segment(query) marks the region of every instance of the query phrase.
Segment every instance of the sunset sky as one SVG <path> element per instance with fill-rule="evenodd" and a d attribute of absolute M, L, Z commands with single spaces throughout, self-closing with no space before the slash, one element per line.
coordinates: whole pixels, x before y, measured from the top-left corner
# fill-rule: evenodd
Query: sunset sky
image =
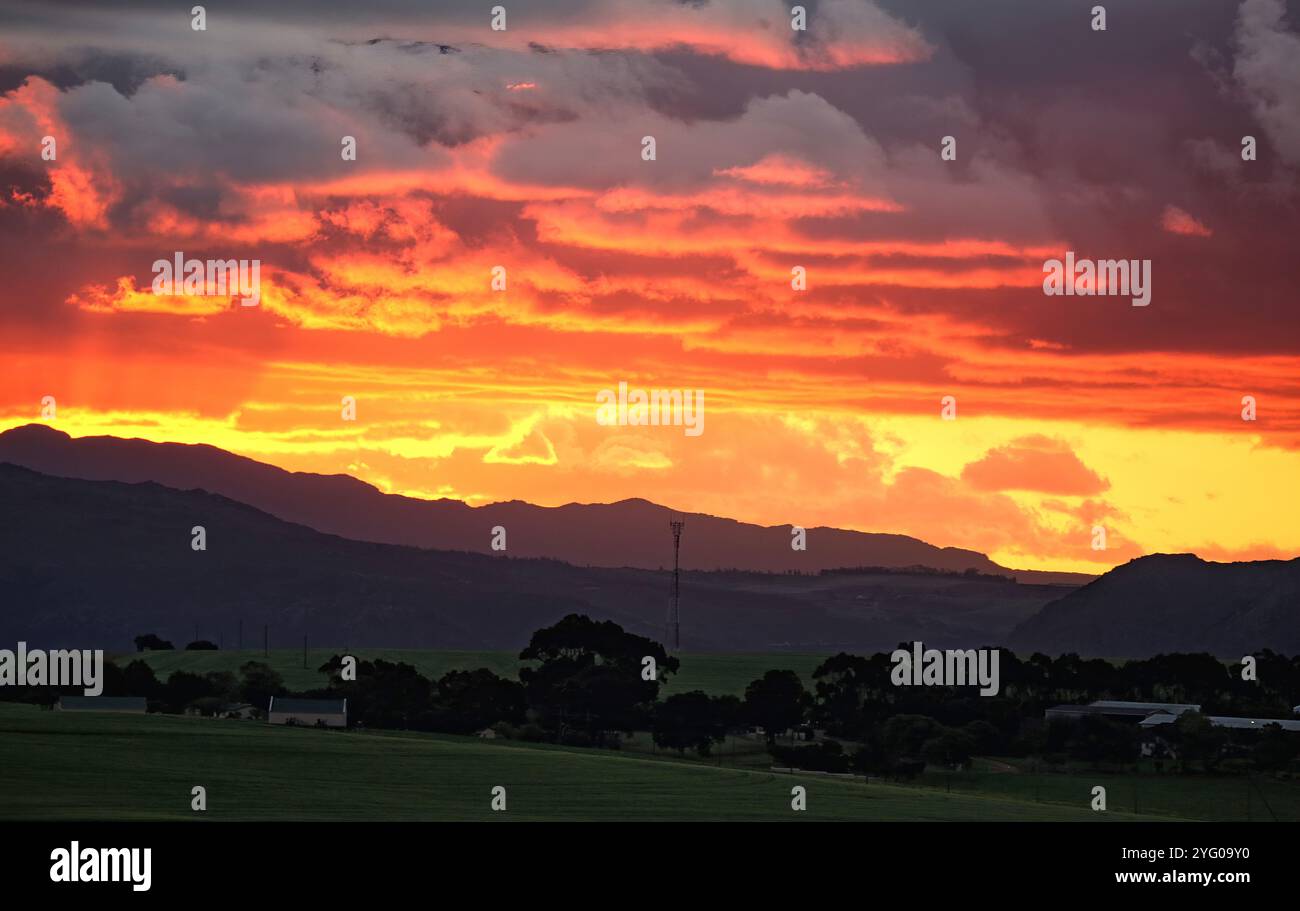
<path fill-rule="evenodd" d="M 40 420 L 43 395 L 58 402 L 52 425 L 69 432 L 212 444 L 292 470 L 353 474 L 389 492 L 483 503 L 514 498 L 545 505 L 637 498 L 748 521 L 895 532 L 984 552 L 1008 567 L 1097 571 L 1144 553 L 1192 551 L 1213 560 L 1295 557 L 1300 547 L 1300 4 L 1274 0 L 1157 0 L 1109 5 L 1106 31 L 1093 31 L 1089 2 L 809 1 L 806 32 L 794 32 L 785 0 L 558 0 L 506 3 L 506 30 L 490 29 L 492 2 L 208 3 L 205 31 L 191 28 L 190 3 L 0 3 L 0 430 Z M 1045 296 L 1042 264 L 1070 250 L 1080 257 L 1152 260 L 1152 303 L 1134 308 L 1128 296 Z M 597 424 L 596 395 L 622 381 L 635 388 L 704 390 L 704 432 Z M 261 260 L 261 302 L 152 293 L 152 263 L 174 256 Z M 1107 528 L 1108 550 L 1091 549 L 1093 525 Z M 942 397 L 956 397 L 957 420 L 940 419 Z M 356 422 L 341 419 L 342 397 L 356 397 Z M 1256 137 L 1257 160 L 1242 161 L 1242 137 Z M 1242 420 L 1244 395 L 1256 397 L 1258 420 Z M 507 290 L 492 290 L 492 267 L 506 267 Z M 792 267 L 806 268 L 807 291 L 791 288 Z M 955 137 L 956 161 L 940 158 L 942 137 Z M 340 156 L 342 137 L 356 137 L 356 161 Z M 655 137 L 656 160 L 642 159 L 642 137 Z M 56 138 L 57 159 L 42 159 L 43 137 Z"/>

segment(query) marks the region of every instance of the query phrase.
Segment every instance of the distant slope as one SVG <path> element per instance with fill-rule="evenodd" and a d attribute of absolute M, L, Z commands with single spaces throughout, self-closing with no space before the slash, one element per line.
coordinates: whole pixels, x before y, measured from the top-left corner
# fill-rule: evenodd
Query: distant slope
<path fill-rule="evenodd" d="M 282 519 L 352 539 L 431 548 L 489 553 L 493 527 L 506 527 L 510 556 L 552 558 L 580 565 L 656 569 L 672 563 L 672 543 L 667 528 L 671 510 L 639 498 L 608 504 L 571 504 L 551 508 L 515 501 L 472 507 L 458 500 L 426 500 L 386 494 L 351 476 L 293 473 L 212 447 L 103 437 L 74 438 L 44 425 L 34 424 L 0 433 L 0 460 L 56 476 L 135 483 L 150 481 L 181 490 L 201 489 L 246 503 Z M 1082 574 L 1015 571 L 1002 568 L 981 553 L 957 548 L 941 548 L 904 535 L 864 533 L 830 528 L 809 528 L 806 551 L 792 551 L 790 526 L 765 527 L 702 514 L 687 513 L 681 560 L 685 569 L 816 570 L 849 566 L 898 567 L 920 566 L 943 570 L 967 570 L 1015 576 L 1025 582 L 1077 585 L 1093 578 Z"/>
<path fill-rule="evenodd" d="M 556 561 L 373 544 L 315 532 L 215 494 L 136 484 L 52 477 L 0 463 L 0 641 L 129 650 L 133 636 L 151 631 L 182 645 L 198 635 L 232 644 L 242 620 L 245 646 L 259 645 L 263 624 L 269 625 L 272 647 L 329 646 L 479 649 L 520 649 L 533 631 L 573 611 L 616 621 L 634 632 L 659 639 L 664 627 L 670 573 L 658 571 L 578 567 Z M 920 637 L 938 646 L 994 644 L 1061 590 L 984 577 L 890 574 L 809 576 L 690 572 L 682 578 L 683 647 L 696 651 L 798 651 L 818 654 L 891 648 L 901 640 Z M 198 524 L 206 529 L 207 551 L 191 549 L 191 529 Z"/>
<path fill-rule="evenodd" d="M 1157 554 L 1136 559 L 1111 571 L 1090 584 L 1055 601 L 1016 628 L 1009 643 L 1016 651 L 1075 652 L 1085 656 L 1146 657 L 1162 652 L 1209 652 L 1225 658 L 1238 658 L 1264 646 L 1285 654 L 1300 653 L 1300 559 L 1231 563 L 1208 563 L 1191 554 Z"/>

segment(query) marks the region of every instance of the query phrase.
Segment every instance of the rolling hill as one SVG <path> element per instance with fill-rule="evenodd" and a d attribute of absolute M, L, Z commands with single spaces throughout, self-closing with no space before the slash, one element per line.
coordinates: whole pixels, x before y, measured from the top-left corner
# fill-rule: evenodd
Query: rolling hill
<path fill-rule="evenodd" d="M 474 507 L 455 499 L 426 500 L 389 494 L 350 476 L 290 472 L 213 447 L 106 437 L 73 438 L 46 425 L 33 424 L 0 433 L 0 460 L 53 476 L 134 483 L 150 481 L 179 490 L 200 489 L 245 503 L 286 521 L 356 540 L 439 549 L 489 553 L 494 526 L 507 528 L 510 556 L 558 559 L 578 565 L 656 569 L 672 564 L 672 542 L 666 526 L 674 510 L 638 498 L 607 504 L 571 504 L 547 508 L 515 500 Z M 1081 574 L 1009 570 L 973 550 L 937 547 L 906 535 L 867 533 L 831 528 L 808 528 L 806 551 L 792 551 L 790 525 L 765 527 L 704 514 L 687 513 L 681 560 L 683 568 L 701 570 L 735 569 L 774 572 L 868 566 L 895 568 L 919 566 L 948 571 L 968 570 L 1012 576 L 1023 582 L 1080 585 L 1094 577 Z"/>
<path fill-rule="evenodd" d="M 1008 643 L 1016 651 L 1075 652 L 1085 656 L 1146 657 L 1162 652 L 1207 652 L 1226 658 L 1238 658 L 1264 646 L 1284 654 L 1300 653 L 1300 559 L 1213 564 L 1190 554 L 1158 554 L 1138 558 L 1109 572 L 1093 582 L 1047 605 L 1042 611 L 1017 626 Z"/>
<path fill-rule="evenodd" d="M 0 527 L 0 641 L 125 650 L 135 635 L 151 631 L 182 644 L 195 636 L 234 643 L 241 621 L 246 644 L 258 643 L 265 623 L 273 646 L 301 647 L 304 635 L 317 646 L 477 649 L 519 649 L 534 631 L 574 611 L 612 620 L 641 635 L 662 637 L 671 573 L 655 570 L 575 566 L 557 561 L 371 543 L 325 534 L 206 491 L 178 491 L 153 483 L 134 484 L 55 477 L 0 463 L 0 500 L 6 512 Z M 687 572 L 682 584 L 683 646 L 689 650 L 723 652 L 787 651 L 814 654 L 885 649 L 915 637 L 940 647 L 993 644 L 1062 591 L 1056 586 L 1018 584 L 1000 577 L 891 572 L 796 575 L 737 572 Z M 199 525 L 206 531 L 206 550 L 193 550 L 191 530 Z"/>

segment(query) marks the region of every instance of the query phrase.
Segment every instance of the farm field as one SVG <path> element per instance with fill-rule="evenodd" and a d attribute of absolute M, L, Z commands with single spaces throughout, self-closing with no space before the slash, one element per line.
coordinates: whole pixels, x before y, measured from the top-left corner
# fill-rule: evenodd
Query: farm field
<path fill-rule="evenodd" d="M 409 820 L 686 820 L 787 821 L 1018 820 L 1117 821 L 1143 818 L 1123 811 L 1098 814 L 1086 808 L 921 788 L 729 768 L 636 755 L 425 734 L 341 732 L 274 727 L 259 723 L 159 715 L 139 716 L 59 713 L 18 704 L 0 704 L 0 819 Z M 797 783 L 808 788 L 808 811 L 790 810 L 790 788 Z M 208 810 L 201 815 L 190 810 L 192 786 L 207 788 Z M 507 811 L 490 811 L 491 789 L 499 784 L 507 788 Z"/>
<path fill-rule="evenodd" d="M 281 674 L 288 688 L 299 691 L 323 686 L 326 678 L 316 670 L 333 655 L 344 653 L 344 648 L 308 649 L 305 669 L 302 650 L 271 649 L 267 657 L 259 649 L 204 651 L 154 651 L 120 654 L 114 659 L 121 667 L 137 658 L 147 661 L 161 681 L 177 669 L 200 673 L 224 670 L 234 672 L 247 660 L 268 663 Z M 662 695 L 700 689 L 712 695 L 743 695 L 746 685 L 772 669 L 788 669 L 797 672 L 807 688 L 812 689 L 812 673 L 825 657 L 814 655 L 758 654 L 686 654 L 680 655 L 681 671 L 666 681 Z M 516 652 L 430 650 L 376 649 L 357 648 L 347 652 L 363 660 L 383 659 L 411 664 L 423 675 L 435 680 L 449 671 L 486 668 L 501 676 L 515 679 L 520 665 Z"/>
<path fill-rule="evenodd" d="M 976 763 L 975 770 L 952 773 L 928 770 L 917 780 L 917 785 L 961 793 L 1059 803 L 1088 801 L 1093 786 L 1105 786 L 1109 808 L 1144 814 L 1212 821 L 1300 821 L 1300 781 L 1282 780 L 1262 774 L 1200 774 L 1109 772 L 1081 768 L 1067 772 L 1042 771 L 1029 760 L 1018 759 Z M 996 764 L 1012 771 L 990 771 L 989 764 Z"/>
<path fill-rule="evenodd" d="M 901 787 L 1073 806 L 1090 804 L 1092 787 L 1105 786 L 1110 809 L 1174 819 L 1214 821 L 1300 821 L 1300 781 L 1284 780 L 1256 773 L 1219 775 L 1166 773 L 1097 771 L 1081 765 L 1068 771 L 1050 770 L 1035 761 L 1019 758 L 975 758 L 970 769 L 956 772 L 930 769 Z M 761 738 L 730 735 L 705 759 L 690 753 L 678 760 L 731 767 L 770 770 L 772 761 Z M 648 733 L 638 732 L 624 742 L 623 751 L 676 759 L 678 754 L 656 750 Z"/>

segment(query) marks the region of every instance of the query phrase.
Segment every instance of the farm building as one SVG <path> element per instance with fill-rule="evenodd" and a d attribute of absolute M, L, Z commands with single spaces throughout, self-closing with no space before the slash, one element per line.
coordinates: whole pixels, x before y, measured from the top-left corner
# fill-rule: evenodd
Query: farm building
<path fill-rule="evenodd" d="M 119 713 L 147 713 L 147 702 L 145 697 L 61 696 L 55 706 L 56 711 L 89 711 Z"/>
<path fill-rule="evenodd" d="M 1207 720 L 1215 727 L 1238 730 L 1262 730 L 1266 727 L 1274 724 L 1278 725 L 1285 731 L 1300 732 L 1300 720 L 1286 719 L 1259 719 L 1225 716 L 1207 716 Z M 1153 715 L 1140 722 L 1140 726 L 1147 729 L 1170 723 L 1177 719 L 1171 716 Z"/>
<path fill-rule="evenodd" d="M 1067 704 L 1055 706 L 1044 711 L 1046 721 L 1061 720 L 1076 721 L 1086 716 L 1098 716 L 1117 721 L 1127 721 L 1139 724 L 1149 717 L 1163 717 L 1172 721 L 1178 716 L 1187 712 L 1199 712 L 1200 705 L 1188 704 L 1133 702 L 1100 700 L 1086 705 Z"/>
<path fill-rule="evenodd" d="M 1198 712 L 1202 709 L 1200 704 L 1191 704 L 1097 700 L 1089 705 L 1107 709 L 1126 709 L 1130 708 L 1143 709 L 1153 712 L 1162 711 L 1174 715 L 1179 715 L 1189 712 Z"/>
<path fill-rule="evenodd" d="M 268 722 L 272 724 L 283 724 L 330 727 L 347 727 L 347 700 L 296 699 L 292 698 L 271 697 L 268 709 Z"/>

